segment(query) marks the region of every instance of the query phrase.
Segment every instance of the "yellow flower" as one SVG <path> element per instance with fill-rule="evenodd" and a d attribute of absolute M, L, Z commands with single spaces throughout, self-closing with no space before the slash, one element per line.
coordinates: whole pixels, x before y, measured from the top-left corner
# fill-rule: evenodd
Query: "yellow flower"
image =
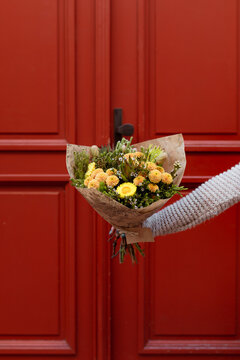
<path fill-rule="evenodd" d="M 144 157 L 144 154 L 141 152 L 136 152 L 132 154 L 136 155 L 134 156 L 138 158 L 140 157 Z"/>
<path fill-rule="evenodd" d="M 124 155 L 124 158 L 128 160 L 131 155 L 131 153 L 128 153 Z"/>
<path fill-rule="evenodd" d="M 108 176 L 113 175 L 117 173 L 117 170 L 114 168 L 111 168 L 106 170 L 107 175 L 110 175 Z"/>
<path fill-rule="evenodd" d="M 140 175 L 138 175 L 135 179 L 134 177 L 133 183 L 137 186 L 141 185 L 145 179 L 146 178 Z"/>
<path fill-rule="evenodd" d="M 158 185 L 150 183 L 149 185 L 148 183 L 148 188 L 151 192 L 155 192 L 159 189 Z"/>
<path fill-rule="evenodd" d="M 94 179 L 98 173 L 103 172 L 103 169 L 99 168 L 96 169 L 91 173 L 91 177 Z"/>
<path fill-rule="evenodd" d="M 135 153 L 128 153 L 124 155 L 124 157 L 128 162 L 130 157 L 131 158 L 133 162 L 133 165 L 136 166 L 140 163 L 138 162 L 137 157 L 139 157 L 135 154 L 139 154 L 137 152 Z"/>
<path fill-rule="evenodd" d="M 173 178 L 172 178 L 171 174 L 170 174 L 166 172 L 164 172 L 163 174 L 162 172 L 162 177 L 161 179 L 163 183 L 167 184 L 171 184 L 173 182 Z"/>
<path fill-rule="evenodd" d="M 89 181 L 92 179 L 88 176 L 86 179 L 85 177 L 84 184 L 87 188 L 88 187 Z"/>
<path fill-rule="evenodd" d="M 95 177 L 96 180 L 100 182 L 105 182 L 108 177 L 108 176 L 107 174 L 103 172 L 99 172 Z"/>
<path fill-rule="evenodd" d="M 100 184 L 99 181 L 98 181 L 94 179 L 90 180 L 88 184 L 88 188 L 93 188 L 98 189 Z"/>
<path fill-rule="evenodd" d="M 154 170 L 156 169 L 157 165 L 155 163 L 151 162 L 147 162 L 146 164 L 147 168 L 149 171 Z"/>
<path fill-rule="evenodd" d="M 93 163 L 89 163 L 87 172 L 86 172 L 85 177 L 86 179 L 89 175 L 90 177 L 92 173 L 95 169 L 95 162 L 91 162 Z"/>
<path fill-rule="evenodd" d="M 156 169 L 160 171 L 162 173 L 166 172 L 165 171 L 163 167 L 159 166 L 157 166 Z"/>
<path fill-rule="evenodd" d="M 106 182 L 107 186 L 111 186 L 112 187 L 116 186 L 119 182 L 119 178 L 118 177 L 114 175 L 111 175 L 107 177 Z"/>
<path fill-rule="evenodd" d="M 136 185 L 132 184 L 134 183 L 127 182 L 118 186 L 116 192 L 121 196 L 119 197 L 123 198 L 127 196 L 133 196 L 135 193 L 137 189 Z"/>
<path fill-rule="evenodd" d="M 148 176 L 151 182 L 156 183 L 158 183 L 161 179 L 162 175 L 159 170 L 153 170 L 151 171 L 150 171 Z"/>

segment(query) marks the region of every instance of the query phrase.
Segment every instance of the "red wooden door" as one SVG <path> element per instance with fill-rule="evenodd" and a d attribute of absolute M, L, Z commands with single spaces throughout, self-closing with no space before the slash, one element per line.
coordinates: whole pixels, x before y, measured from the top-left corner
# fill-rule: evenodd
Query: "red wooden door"
<path fill-rule="evenodd" d="M 123 107 L 124 122 L 132 122 L 135 126 L 135 142 L 175 133 L 182 132 L 186 141 L 187 165 L 184 183 L 190 191 L 211 177 L 239 162 L 240 140 L 239 97 L 239 2 L 234 0 L 182 0 L 158 0 L 144 1 L 112 0 L 111 5 L 111 108 Z M 235 206 L 217 218 L 191 231 L 156 239 L 155 244 L 148 245 L 146 259 L 137 266 L 132 266 L 130 262 L 120 267 L 116 261 L 111 262 L 112 268 L 112 359 L 202 359 L 212 354 L 212 359 L 233 358 L 240 355 L 239 280 L 239 239 L 240 229 L 239 206 Z"/>
<path fill-rule="evenodd" d="M 106 144 L 110 138 L 111 114 L 114 107 L 123 107 L 124 121 L 135 124 L 135 141 L 183 131 L 186 142 L 188 165 L 184 182 L 191 190 L 203 181 L 238 162 L 240 145 L 238 106 L 239 41 L 238 34 L 239 13 L 237 0 L 176 1 L 80 0 L 1 0 L 0 25 L 0 266 L 0 355 L 2 359 L 27 358 L 103 360 L 107 359 L 200 358 L 211 354 L 213 359 L 220 359 L 227 353 L 229 359 L 240 352 L 238 263 L 239 211 L 237 205 L 218 218 L 192 231 L 159 239 L 147 249 L 147 258 L 134 268 L 129 262 L 121 266 L 115 261 L 109 262 L 109 248 L 105 242 L 106 224 L 97 217 L 83 199 L 69 186 L 65 163 L 65 148 L 67 143 L 92 144 Z"/>
<path fill-rule="evenodd" d="M 101 288 L 101 263 L 96 260 L 101 250 L 96 247 L 95 240 L 100 223 L 97 227 L 93 212 L 70 185 L 65 165 L 66 143 L 92 144 L 97 141 L 105 143 L 105 125 L 101 127 L 101 134 L 97 132 L 95 124 L 106 118 L 104 110 L 99 108 L 104 81 L 95 82 L 95 74 L 102 73 L 101 59 L 104 55 L 100 53 L 96 69 L 95 54 L 101 47 L 101 31 L 96 29 L 95 22 L 101 22 L 101 3 L 69 0 L 1 0 L 0 23 L 0 185 L 0 353 L 1 359 L 81 359 L 105 358 L 106 345 L 99 329 L 104 321 L 100 306 L 108 292 Z M 105 259 L 101 256 L 104 265 Z"/>

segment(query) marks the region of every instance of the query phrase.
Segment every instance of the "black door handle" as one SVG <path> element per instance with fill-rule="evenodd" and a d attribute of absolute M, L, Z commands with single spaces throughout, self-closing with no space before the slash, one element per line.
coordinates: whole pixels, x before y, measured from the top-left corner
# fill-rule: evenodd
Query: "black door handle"
<path fill-rule="evenodd" d="M 115 108 L 114 111 L 114 147 L 118 141 L 121 141 L 122 137 L 122 135 L 129 136 L 133 135 L 134 131 L 134 126 L 131 124 L 122 124 L 122 109 L 120 108 Z"/>

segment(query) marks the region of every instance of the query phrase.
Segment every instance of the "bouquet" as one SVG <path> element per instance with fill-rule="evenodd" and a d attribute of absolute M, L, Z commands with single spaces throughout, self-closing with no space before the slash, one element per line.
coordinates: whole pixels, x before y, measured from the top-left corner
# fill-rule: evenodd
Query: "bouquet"
<path fill-rule="evenodd" d="M 95 145 L 90 147 L 73 145 L 67 145 L 67 168 L 73 185 L 85 198 L 89 203 L 105 220 L 111 224 L 110 238 L 113 242 L 113 257 L 119 254 L 120 263 L 124 262 L 124 257 L 127 252 L 131 255 L 132 262 L 136 262 L 136 249 L 143 256 L 144 252 L 139 243 L 154 241 L 151 229 L 142 227 L 143 221 L 157 211 L 175 194 L 179 194 L 185 188 L 179 185 L 185 169 L 186 163 L 183 138 L 181 134 L 177 134 L 132 145 L 132 138 L 128 140 L 124 138 L 116 144 L 115 149 L 108 146 L 103 146 L 99 148 Z"/>

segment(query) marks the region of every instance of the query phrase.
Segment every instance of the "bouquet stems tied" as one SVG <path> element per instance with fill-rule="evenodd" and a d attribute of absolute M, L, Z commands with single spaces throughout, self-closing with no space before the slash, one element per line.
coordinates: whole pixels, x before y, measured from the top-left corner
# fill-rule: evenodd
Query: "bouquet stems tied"
<path fill-rule="evenodd" d="M 125 257 L 128 252 L 130 256 L 132 263 L 137 263 L 136 251 L 142 256 L 144 257 L 145 255 L 144 251 L 138 243 L 131 244 L 127 244 L 126 236 L 124 233 L 120 233 L 118 230 L 113 227 L 112 227 L 109 233 L 109 237 L 108 241 L 112 241 L 112 258 L 119 256 L 119 262 L 120 264 L 124 263 Z"/>

